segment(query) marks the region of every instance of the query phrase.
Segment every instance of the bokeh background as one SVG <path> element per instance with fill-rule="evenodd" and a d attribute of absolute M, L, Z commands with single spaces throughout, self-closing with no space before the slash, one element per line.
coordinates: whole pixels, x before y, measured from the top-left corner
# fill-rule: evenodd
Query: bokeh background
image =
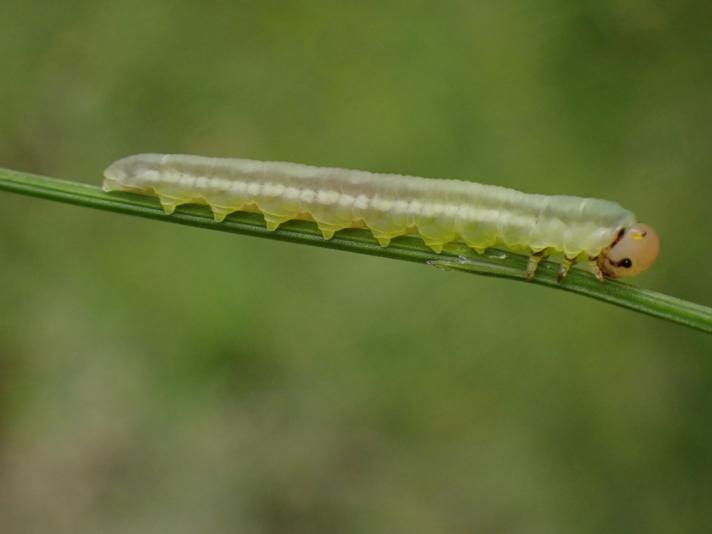
<path fill-rule="evenodd" d="M 588 299 L 519 283 L 446 273 L 410 264 L 170 225 L 0 193 L 0 530 L 4 533 L 131 532 L 135 533 L 498 532 L 701 532 L 712 521 L 712 337 Z M 278 0 L 234 1 L 3 0 L 0 10 L 0 166 L 97 184 L 107 163 L 134 152 L 177 152 L 270 159 L 482 181 L 542 193 L 564 193 L 615 199 L 657 227 L 665 246 L 658 264 L 635 283 L 711 305 L 712 196 L 712 3 L 703 0 L 375 1 Z"/>

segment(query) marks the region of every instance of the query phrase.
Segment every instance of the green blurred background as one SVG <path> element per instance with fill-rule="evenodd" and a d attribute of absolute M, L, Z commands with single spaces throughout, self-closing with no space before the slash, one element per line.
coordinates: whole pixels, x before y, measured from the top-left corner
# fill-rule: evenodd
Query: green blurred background
<path fill-rule="evenodd" d="M 601 303 L 524 284 L 439 272 L 422 266 L 176 226 L 0 193 L 0 531 L 4 533 L 385 532 L 701 532 L 712 521 L 712 337 Z M 711 305 L 712 196 L 712 4 L 704 0 L 376 1 L 50 1 L 3 0 L 0 10 L 0 166 L 98 184 L 106 164 L 128 154 L 152 151 L 248 157 L 483 181 L 541 193 L 564 193 L 615 199 L 655 226 L 663 238 L 663 256 L 637 284 Z"/>

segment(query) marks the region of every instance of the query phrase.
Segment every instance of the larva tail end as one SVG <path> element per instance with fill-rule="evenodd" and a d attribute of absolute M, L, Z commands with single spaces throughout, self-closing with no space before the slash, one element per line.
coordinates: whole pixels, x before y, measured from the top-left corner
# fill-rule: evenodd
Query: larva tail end
<path fill-rule="evenodd" d="M 377 241 L 379 242 L 380 246 L 385 248 L 389 246 L 391 241 L 391 238 L 387 237 L 376 237 Z"/>

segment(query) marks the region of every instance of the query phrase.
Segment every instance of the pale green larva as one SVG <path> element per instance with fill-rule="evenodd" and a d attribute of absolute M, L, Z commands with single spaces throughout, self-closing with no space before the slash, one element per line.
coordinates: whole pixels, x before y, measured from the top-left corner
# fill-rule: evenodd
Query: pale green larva
<path fill-rule="evenodd" d="M 176 206 L 187 203 L 209 204 L 218 222 L 234 211 L 257 211 L 263 214 L 268 229 L 275 230 L 282 223 L 291 219 L 308 219 L 316 222 L 326 240 L 343 228 L 367 227 L 382 246 L 388 246 L 392 238 L 409 233 L 419 234 L 427 245 L 438 254 L 447 243 L 460 241 L 479 252 L 495 245 L 532 253 L 527 273 L 532 278 L 542 257 L 558 253 L 565 257 L 558 278 L 565 277 L 574 261 L 588 258 L 597 277 L 635 276 L 650 266 L 657 256 L 660 241 L 652 228 L 636 223 L 634 215 L 616 203 L 600 199 L 529 194 L 501 187 L 456 180 L 434 179 L 287 163 L 181 155 L 141 154 L 119 160 L 105 169 L 104 191 L 127 191 L 158 196 L 166 213 L 172 213 Z"/>

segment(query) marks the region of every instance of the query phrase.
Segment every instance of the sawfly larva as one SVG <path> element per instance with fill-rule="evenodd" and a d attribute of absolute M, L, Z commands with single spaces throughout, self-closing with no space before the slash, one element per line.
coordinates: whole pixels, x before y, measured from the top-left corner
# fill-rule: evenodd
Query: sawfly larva
<path fill-rule="evenodd" d="M 557 279 L 565 277 L 575 261 L 590 260 L 593 273 L 600 279 L 639 275 L 654 262 L 659 252 L 659 238 L 650 226 L 637 223 L 633 214 L 616 203 L 599 199 L 568 196 L 527 194 L 507 188 L 456 180 L 434 179 L 287 163 L 181 155 L 141 154 L 118 160 L 106 169 L 103 190 L 157 195 L 166 213 L 171 214 L 178 205 L 189 203 L 208 204 L 212 210 L 216 221 L 221 221 L 233 211 L 255 211 L 263 214 L 267 228 L 272 231 L 290 219 L 315 220 L 325 240 L 330 239 L 338 230 L 366 226 L 384 248 L 394 237 L 414 233 L 420 235 L 427 246 L 439 254 L 447 243 L 460 241 L 480 253 L 493 246 L 503 246 L 513 251 L 526 251 L 531 254 L 526 276 L 532 278 L 541 259 L 552 254 L 564 255 Z"/>

